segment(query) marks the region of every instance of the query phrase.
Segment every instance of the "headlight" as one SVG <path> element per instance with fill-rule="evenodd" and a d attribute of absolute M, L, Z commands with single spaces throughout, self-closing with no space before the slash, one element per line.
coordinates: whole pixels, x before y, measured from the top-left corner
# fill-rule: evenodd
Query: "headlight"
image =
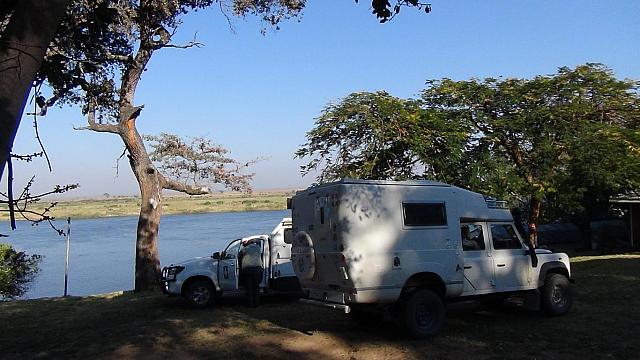
<path fill-rule="evenodd" d="M 163 280 L 166 281 L 171 281 L 176 279 L 177 274 L 184 270 L 184 266 L 169 266 L 171 267 L 164 268 L 162 274 Z"/>

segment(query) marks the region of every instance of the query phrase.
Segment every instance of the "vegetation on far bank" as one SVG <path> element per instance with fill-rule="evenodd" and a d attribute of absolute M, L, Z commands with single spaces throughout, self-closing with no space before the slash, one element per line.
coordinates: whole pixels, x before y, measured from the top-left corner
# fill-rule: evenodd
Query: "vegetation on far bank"
<path fill-rule="evenodd" d="M 286 209 L 286 198 L 292 196 L 292 191 L 279 191 L 277 192 L 258 192 L 251 194 L 229 193 L 195 196 L 180 196 L 166 197 L 163 202 L 163 214 L 183 214 L 196 213 L 250 211 L 265 210 L 281 210 Z M 118 216 L 138 216 L 140 209 L 140 197 L 108 197 L 107 198 L 82 200 L 59 201 L 57 205 L 52 209 L 51 214 L 58 219 L 65 219 L 69 216 L 73 219 L 84 218 L 94 218 Z M 38 203 L 33 205 L 34 210 L 39 211 L 51 203 Z M 0 212 L 0 220 L 8 220 L 8 212 Z"/>
<path fill-rule="evenodd" d="M 191 310 L 179 299 L 158 295 L 123 293 L 81 298 L 57 298 L 0 303 L 0 346 L 3 358 L 16 359 L 43 357 L 66 358 L 213 358 L 236 359 L 258 358 L 271 359 L 413 359 L 436 358 L 459 359 L 534 359 L 635 358 L 640 351 L 636 331 L 640 325 L 636 310 L 640 305 L 640 253 L 621 255 L 577 257 L 572 260 L 575 300 L 573 310 L 566 316 L 553 318 L 512 306 L 490 311 L 475 304 L 451 307 L 445 327 L 440 335 L 430 340 L 406 340 L 391 320 L 371 330 L 359 327 L 340 311 L 312 306 L 276 297 L 266 298 L 260 308 L 244 308 L 240 299 L 226 299 L 211 309 Z"/>

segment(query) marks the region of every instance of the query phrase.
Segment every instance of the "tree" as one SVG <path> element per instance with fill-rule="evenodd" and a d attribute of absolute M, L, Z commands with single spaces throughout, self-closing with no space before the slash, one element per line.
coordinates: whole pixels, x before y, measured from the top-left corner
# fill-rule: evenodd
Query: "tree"
<path fill-rule="evenodd" d="M 26 291 L 30 282 L 32 281 L 39 271 L 38 263 L 40 262 L 42 256 L 36 255 L 29 256 L 23 252 L 18 252 L 9 245 L 0 243 L 0 299 L 12 299 L 23 295 Z"/>
<path fill-rule="evenodd" d="M 421 110 L 414 103 L 394 97 L 385 92 L 375 93 L 354 93 L 348 96 L 338 104 L 328 104 L 316 120 L 314 129 L 307 133 L 308 141 L 294 154 L 299 158 L 307 157 L 311 158 L 308 164 L 302 167 L 303 174 L 322 168 L 317 180 L 321 182 L 331 181 L 346 177 L 372 179 L 393 179 L 398 180 L 411 178 L 417 158 L 412 152 L 408 135 L 415 127 Z"/>
<path fill-rule="evenodd" d="M 455 81 L 449 79 L 429 80 L 419 101 L 396 99 L 383 92 L 351 94 L 337 105 L 327 106 L 307 136 L 308 142 L 299 149 L 295 156 L 312 158 L 302 170 L 323 169 L 318 181 L 328 181 L 347 176 L 378 179 L 426 178 L 439 180 L 497 197 L 521 202 L 528 205 L 528 222 L 534 231 L 542 216 L 543 203 L 549 214 L 560 208 L 565 213 L 591 211 L 596 205 L 607 204 L 609 197 L 640 187 L 640 136 L 637 129 L 640 118 L 639 82 L 616 79 L 610 70 L 599 64 L 585 64 L 574 69 L 560 68 L 557 74 L 526 79 L 494 79 Z M 535 245 L 536 235 L 533 230 L 530 235 Z"/>
<path fill-rule="evenodd" d="M 440 113 L 422 109 L 417 101 L 400 99 L 381 91 L 374 93 L 352 93 L 336 104 L 327 105 L 315 122 L 315 127 L 307 133 L 307 142 L 299 148 L 295 155 L 299 158 L 309 158 L 309 162 L 302 167 L 303 174 L 322 169 L 316 180 L 320 183 L 345 178 L 380 179 L 400 180 L 428 178 L 448 182 L 454 181 L 459 177 L 456 173 L 460 167 L 451 165 L 460 160 L 467 133 L 457 128 Z"/>
<path fill-rule="evenodd" d="M 445 112 L 461 124 L 471 125 L 479 138 L 473 148 L 482 147 L 490 160 L 502 162 L 510 177 L 504 179 L 504 185 L 509 193 L 524 198 L 528 205 L 528 220 L 530 228 L 530 238 L 535 245 L 536 227 L 540 219 L 543 201 L 561 193 L 565 205 L 599 187 L 616 184 L 621 186 L 607 186 L 607 192 L 618 193 L 639 185 L 637 152 L 638 144 L 634 127 L 640 115 L 638 81 L 617 80 L 610 70 L 600 64 L 585 64 L 572 69 L 563 67 L 553 76 L 538 76 L 532 79 L 492 79 L 461 81 L 444 80 L 428 81 L 422 96 L 423 106 Z M 588 148 L 604 150 L 602 152 L 584 152 Z M 588 173 L 590 179 L 579 179 Z M 610 171 L 613 166 L 619 170 Z"/>

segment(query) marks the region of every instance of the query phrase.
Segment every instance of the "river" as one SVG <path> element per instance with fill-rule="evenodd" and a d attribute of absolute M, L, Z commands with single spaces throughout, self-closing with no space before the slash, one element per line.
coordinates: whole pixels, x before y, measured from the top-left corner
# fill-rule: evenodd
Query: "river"
<path fill-rule="evenodd" d="M 109 218 L 71 220 L 71 226 L 68 289 L 70 295 L 81 296 L 133 289 L 134 283 L 135 246 L 137 217 L 113 217 Z M 255 234 L 269 234 L 282 218 L 290 216 L 289 210 L 268 211 L 171 215 L 162 216 L 158 244 L 162 266 L 199 256 L 208 256 L 215 251 L 221 251 L 231 240 Z M 62 296 L 64 288 L 64 272 L 65 238 L 56 234 L 47 224 L 32 226 L 25 222 L 18 222 L 18 230 L 8 233 L 9 237 L 0 240 L 11 244 L 16 248 L 29 254 L 39 254 L 44 256 L 40 266 L 41 271 L 31 284 L 29 290 L 23 298 L 34 298 Z M 61 226 L 66 227 L 66 222 L 57 222 Z"/>

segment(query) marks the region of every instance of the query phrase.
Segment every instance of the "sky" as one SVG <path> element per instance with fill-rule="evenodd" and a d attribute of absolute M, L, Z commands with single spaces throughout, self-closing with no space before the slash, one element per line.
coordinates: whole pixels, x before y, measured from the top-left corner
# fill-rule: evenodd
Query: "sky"
<path fill-rule="evenodd" d="M 135 102 L 146 106 L 137 121 L 138 130 L 144 134 L 174 133 L 183 136 L 205 136 L 230 149 L 232 157 L 244 161 L 260 157 L 267 158 L 253 167 L 255 190 L 305 188 L 314 181 L 313 174 L 303 178 L 298 167 L 305 161 L 292 158 L 324 107 L 354 92 L 385 90 L 397 97 L 416 97 L 428 79 L 449 78 L 458 80 L 499 76 L 528 78 L 541 74 L 552 74 L 561 66 L 571 67 L 588 62 L 600 62 L 611 68 L 618 78 L 640 79 L 640 1 L 591 1 L 585 0 L 547 1 L 489 1 L 433 0 L 429 15 L 406 7 L 390 23 L 380 24 L 371 13 L 369 0 L 308 0 L 302 18 L 281 23 L 280 30 L 267 29 L 264 35 L 260 31 L 264 26 L 255 17 L 232 18 L 232 28 L 217 8 L 185 15 L 174 42 L 185 43 L 196 37 L 205 47 L 188 49 L 163 49 L 154 55 L 138 87 Z M 116 160 L 123 151 L 123 145 L 117 135 L 73 130 L 87 123 L 77 107 L 51 109 L 47 116 L 39 120 L 39 131 L 54 169 L 50 173 L 44 160 L 14 164 L 17 189 L 35 174 L 34 191 L 50 189 L 56 184 L 79 183 L 81 187 L 67 196 L 74 197 L 138 194 L 137 184 L 125 157 L 116 173 Z M 14 145 L 14 153 L 25 154 L 39 151 L 32 124 L 33 118 L 24 117 Z"/>

